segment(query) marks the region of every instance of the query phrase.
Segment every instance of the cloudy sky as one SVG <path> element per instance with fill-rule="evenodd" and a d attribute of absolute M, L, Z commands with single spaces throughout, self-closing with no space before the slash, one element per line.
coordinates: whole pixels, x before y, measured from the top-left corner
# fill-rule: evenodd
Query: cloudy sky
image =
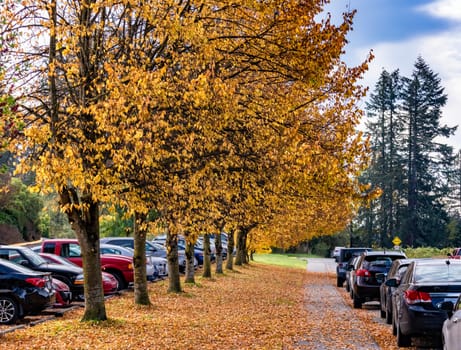
<path fill-rule="evenodd" d="M 350 43 L 346 48 L 345 61 L 350 65 L 358 64 L 366 57 L 369 51 L 373 50 L 375 57 L 364 79 L 363 85 L 368 85 L 372 92 L 376 82 L 383 68 L 389 72 L 399 69 L 401 75 L 410 77 L 416 59 L 420 55 L 434 72 L 438 74 L 448 97 L 447 104 L 443 110 L 443 115 L 441 123 L 450 126 L 460 125 L 455 136 L 444 141 L 454 146 L 456 151 L 461 148 L 461 0 L 331 0 L 331 4 L 324 9 L 331 12 L 334 19 L 340 19 L 341 13 L 351 9 L 358 9 L 354 22 L 354 29 L 348 36 Z"/>

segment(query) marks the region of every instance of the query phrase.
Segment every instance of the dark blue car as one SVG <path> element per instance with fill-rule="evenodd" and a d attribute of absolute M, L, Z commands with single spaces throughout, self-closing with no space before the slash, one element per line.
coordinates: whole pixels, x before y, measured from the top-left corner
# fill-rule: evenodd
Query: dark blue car
<path fill-rule="evenodd" d="M 11 324 L 29 314 L 34 314 L 38 313 L 54 304 L 56 299 L 56 295 L 52 285 L 52 279 L 50 273 L 34 271 L 21 265 L 0 259 L 0 324 Z"/>
<path fill-rule="evenodd" d="M 387 286 L 397 287 L 393 294 L 393 317 L 392 321 L 393 331 L 397 338 L 397 346 L 402 347 L 410 347 L 412 343 L 412 338 L 435 339 L 440 346 L 442 326 L 448 313 L 439 306 L 449 301 L 455 303 L 461 292 L 461 261 L 449 259 L 417 259 L 410 264 L 400 282 L 396 279 L 390 279 L 385 282 Z"/>

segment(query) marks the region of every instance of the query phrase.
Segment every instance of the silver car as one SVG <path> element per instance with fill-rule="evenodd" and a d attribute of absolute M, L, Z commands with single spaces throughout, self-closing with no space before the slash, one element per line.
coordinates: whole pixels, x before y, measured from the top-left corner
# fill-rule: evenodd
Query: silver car
<path fill-rule="evenodd" d="M 165 258 L 150 256 L 152 255 L 146 255 L 146 273 L 148 277 L 148 280 L 154 280 L 158 278 L 162 278 L 168 276 L 167 260 Z M 115 245 L 102 243 L 100 245 L 101 254 L 113 254 L 125 256 L 133 257 L 134 251 L 132 248 Z"/>
<path fill-rule="evenodd" d="M 454 305 L 451 301 L 443 302 L 440 306 L 440 308 L 447 311 L 448 317 L 444 322 L 442 328 L 442 341 L 444 350 L 456 350 L 460 349 L 461 329 L 461 296 L 459 296 Z"/>

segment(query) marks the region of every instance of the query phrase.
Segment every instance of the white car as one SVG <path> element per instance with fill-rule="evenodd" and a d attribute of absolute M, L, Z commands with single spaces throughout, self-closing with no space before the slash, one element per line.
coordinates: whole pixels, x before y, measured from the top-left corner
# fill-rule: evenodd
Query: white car
<path fill-rule="evenodd" d="M 441 303 L 440 308 L 447 311 L 448 317 L 444 322 L 442 328 L 442 341 L 444 350 L 460 350 L 461 330 L 461 295 L 457 300 L 455 304 L 450 301 Z"/>

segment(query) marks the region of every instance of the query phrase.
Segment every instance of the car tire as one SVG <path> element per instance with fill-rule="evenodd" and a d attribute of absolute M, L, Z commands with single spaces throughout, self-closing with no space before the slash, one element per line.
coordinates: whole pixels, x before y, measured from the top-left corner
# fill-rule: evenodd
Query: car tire
<path fill-rule="evenodd" d="M 348 282 L 346 280 L 346 283 L 345 288 L 347 292 L 350 292 L 350 286 Z"/>
<path fill-rule="evenodd" d="M 381 308 L 380 311 L 380 317 L 384 319 L 386 316 L 386 311 Z"/>
<path fill-rule="evenodd" d="M 344 280 L 342 278 L 338 277 L 337 278 L 337 287 L 341 287 L 343 286 Z"/>
<path fill-rule="evenodd" d="M 353 297 L 353 306 L 355 309 L 359 309 L 362 308 L 362 303 L 363 303 L 361 298 L 360 298 L 354 294 Z"/>
<path fill-rule="evenodd" d="M 11 298 L 7 296 L 0 296 L 0 324 L 12 324 L 16 322 L 19 318 L 19 307 L 17 303 Z"/>
<path fill-rule="evenodd" d="M 123 277 L 120 272 L 116 271 L 106 271 L 112 274 L 113 276 L 117 281 L 118 285 L 117 290 L 119 291 L 127 288 L 127 285 Z"/>
<path fill-rule="evenodd" d="M 385 317 L 386 324 L 392 324 L 392 313 L 390 309 L 388 308 L 386 308 Z"/>
<path fill-rule="evenodd" d="M 393 336 L 396 336 L 397 335 L 397 331 L 396 322 L 393 316 L 392 318 L 392 323 L 391 321 L 392 327 L 392 332 Z"/>
<path fill-rule="evenodd" d="M 396 326 L 397 347 L 410 347 L 411 345 L 411 336 L 405 335 L 401 332 L 400 326 L 398 323 Z"/>

